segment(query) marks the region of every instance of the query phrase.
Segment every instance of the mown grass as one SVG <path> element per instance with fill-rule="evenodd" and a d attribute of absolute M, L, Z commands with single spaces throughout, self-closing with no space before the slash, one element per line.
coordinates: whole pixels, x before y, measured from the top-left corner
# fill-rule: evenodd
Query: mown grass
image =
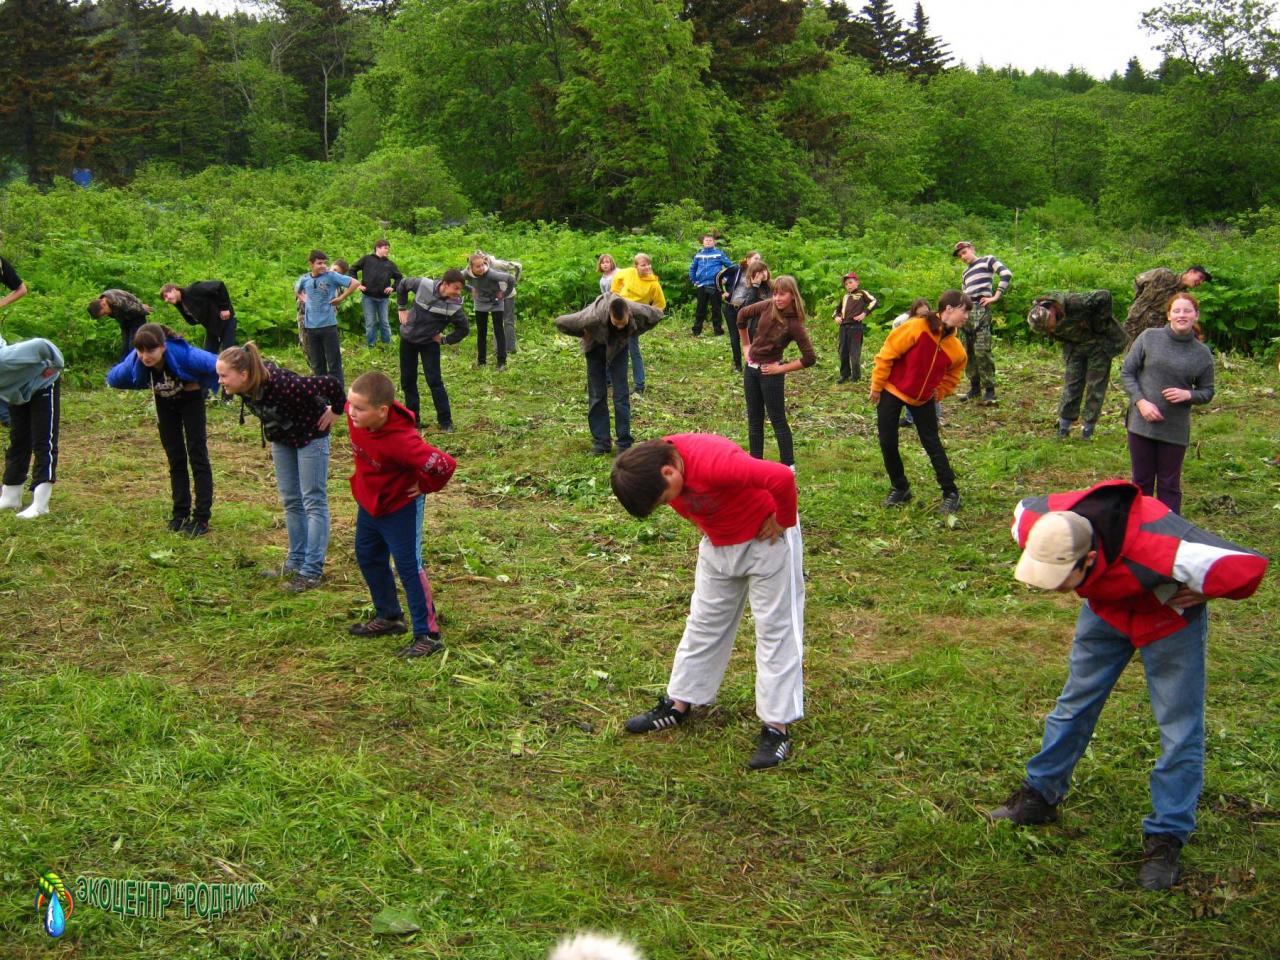
<path fill-rule="evenodd" d="M 980 814 L 1015 786 L 1063 678 L 1076 601 L 1022 590 L 1013 580 L 1009 513 L 1020 496 L 1127 474 L 1118 389 L 1093 444 L 1051 438 L 1060 362 L 1052 349 L 1001 347 L 999 407 L 947 406 L 946 440 L 966 501 L 954 530 L 941 524 L 923 453 L 903 441 L 918 500 L 902 513 L 880 508 L 885 486 L 863 385 L 834 385 L 834 331 L 817 325 L 823 365 L 790 378 L 808 566 L 807 719 L 796 727 L 797 754 L 779 771 L 750 775 L 741 767 L 755 734 L 749 625 L 718 703 L 676 734 L 628 739 L 619 722 L 662 690 L 687 607 L 697 535 L 670 510 L 636 523 L 608 495 L 607 461 L 587 456 L 583 368 L 574 343 L 526 319 L 520 351 L 505 374 L 473 369 L 470 339 L 445 360 L 459 433 L 437 439 L 460 460 L 456 479 L 429 503 L 425 552 L 444 622 L 447 655 L 408 665 L 389 656 L 395 643 L 349 639 L 343 627 L 367 609 L 367 593 L 353 560 L 349 448 L 338 431 L 330 481 L 334 531 L 326 587 L 295 598 L 256 578 L 255 568 L 281 561 L 285 531 L 256 421 L 239 426 L 234 408 L 210 411 L 217 496 L 212 535 L 195 543 L 166 534 L 168 476 L 145 396 L 76 388 L 65 395 L 62 470 L 49 519 L 29 525 L 0 514 L 0 840 L 5 851 L 0 956 L 538 958 L 561 932 L 584 926 L 622 930 L 655 958 L 878 957 L 894 958 L 1275 957 L 1280 896 L 1280 664 L 1275 576 L 1248 602 L 1213 607 L 1208 766 L 1200 829 L 1185 855 L 1187 878 L 1171 895 L 1144 894 L 1134 882 L 1148 771 L 1159 749 L 1140 670 L 1128 670 L 1108 706 L 1060 825 L 1036 831 L 987 826 Z M 1261 461 L 1279 451 L 1273 371 L 1227 356 L 1214 405 L 1196 417 L 1185 481 L 1189 517 L 1264 551 L 1280 540 L 1280 475 Z M 36 876 L 49 867 L 64 874 L 175 881 L 263 881 L 261 905 L 214 921 L 125 919 L 81 905 L 62 941 L 49 941 L 32 910 Z M 637 436 L 703 428 L 746 440 L 738 388 L 723 341 L 692 341 L 677 316 L 646 338 L 650 391 L 634 405 Z M 410 937 L 374 936 L 370 918 L 386 905 L 413 909 L 423 929 Z M 347 376 L 394 360 L 347 343 Z M 273 352 L 299 370 L 297 351 Z"/>

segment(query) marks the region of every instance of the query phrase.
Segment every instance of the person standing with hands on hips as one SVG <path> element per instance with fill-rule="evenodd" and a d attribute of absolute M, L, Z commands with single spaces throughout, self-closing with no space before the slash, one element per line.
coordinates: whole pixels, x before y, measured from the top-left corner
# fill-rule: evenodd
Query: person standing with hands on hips
<path fill-rule="evenodd" d="M 366 289 L 353 278 L 329 269 L 327 256 L 323 250 L 311 250 L 308 260 L 309 271 L 297 280 L 294 287 L 296 298 L 302 305 L 308 361 L 315 376 L 333 375 L 341 387 L 344 383 L 340 338 L 336 308 L 352 292 Z"/>
<path fill-rule="evenodd" d="M 993 404 L 997 402 L 995 390 L 995 366 L 993 357 L 991 305 L 1003 298 L 1012 280 L 1012 273 L 1002 262 L 993 256 L 977 256 L 972 241 L 958 241 L 953 248 L 953 257 L 960 259 L 966 266 L 962 281 L 962 290 L 973 304 L 968 322 L 962 331 L 963 342 L 968 359 L 969 393 L 958 398 L 963 402 L 981 397 L 984 404 Z M 993 287 L 994 279 L 999 276 L 998 286 Z"/>
<path fill-rule="evenodd" d="M 389 256 L 390 243 L 385 239 L 378 239 L 372 253 L 364 255 L 351 265 L 350 274 L 359 278 L 365 287 L 362 303 L 367 347 L 373 349 L 380 338 L 383 344 L 391 343 L 391 333 L 389 325 L 389 299 L 403 275 Z"/>

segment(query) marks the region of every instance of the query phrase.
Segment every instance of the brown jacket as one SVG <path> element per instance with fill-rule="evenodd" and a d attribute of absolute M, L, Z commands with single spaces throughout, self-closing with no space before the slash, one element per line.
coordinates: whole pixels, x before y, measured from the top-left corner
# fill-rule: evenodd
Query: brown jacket
<path fill-rule="evenodd" d="M 798 315 L 791 313 L 775 316 L 772 299 L 767 299 L 738 310 L 737 325 L 740 330 L 745 330 L 753 319 L 758 320 L 758 326 L 749 348 L 748 361 L 756 364 L 781 363 L 786 346 L 793 340 L 800 349 L 802 366 L 809 367 L 816 363 L 817 358 L 806 330 Z"/>

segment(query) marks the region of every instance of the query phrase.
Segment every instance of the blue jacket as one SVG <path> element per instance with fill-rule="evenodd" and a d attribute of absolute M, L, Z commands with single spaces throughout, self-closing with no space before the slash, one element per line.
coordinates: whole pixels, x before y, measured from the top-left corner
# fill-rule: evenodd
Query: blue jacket
<path fill-rule="evenodd" d="M 216 370 L 217 357 L 213 354 L 193 346 L 181 338 L 165 338 L 164 366 L 178 379 L 185 382 L 193 382 L 210 391 L 216 391 L 219 385 Z M 109 371 L 106 380 L 108 386 L 120 389 L 151 389 L 151 378 L 148 368 L 142 363 L 135 349 Z"/>
<path fill-rule="evenodd" d="M 47 339 L 35 338 L 7 346 L 0 338 L 0 399 L 12 404 L 28 404 L 34 393 L 47 387 L 57 380 L 64 366 L 64 360 L 58 348 Z M 44 376 L 47 370 L 55 371 L 51 376 Z"/>
<path fill-rule="evenodd" d="M 714 246 L 710 248 L 700 248 L 694 255 L 689 270 L 689 278 L 692 284 L 698 287 L 714 286 L 717 275 L 723 269 L 734 266 L 734 262 L 722 251 Z"/>

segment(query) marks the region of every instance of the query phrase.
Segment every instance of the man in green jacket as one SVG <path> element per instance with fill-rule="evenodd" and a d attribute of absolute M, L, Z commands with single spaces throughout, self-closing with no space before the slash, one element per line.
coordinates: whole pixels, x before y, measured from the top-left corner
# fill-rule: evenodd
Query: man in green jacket
<path fill-rule="evenodd" d="M 1051 292 L 1036 298 L 1026 320 L 1032 329 L 1061 343 L 1064 363 L 1063 387 L 1058 412 L 1058 436 L 1065 439 L 1080 415 L 1083 398 L 1083 439 L 1091 439 L 1101 412 L 1110 373 L 1112 358 L 1125 350 L 1126 336 L 1113 315 L 1113 299 L 1110 291 L 1103 289 L 1085 292 Z"/>

